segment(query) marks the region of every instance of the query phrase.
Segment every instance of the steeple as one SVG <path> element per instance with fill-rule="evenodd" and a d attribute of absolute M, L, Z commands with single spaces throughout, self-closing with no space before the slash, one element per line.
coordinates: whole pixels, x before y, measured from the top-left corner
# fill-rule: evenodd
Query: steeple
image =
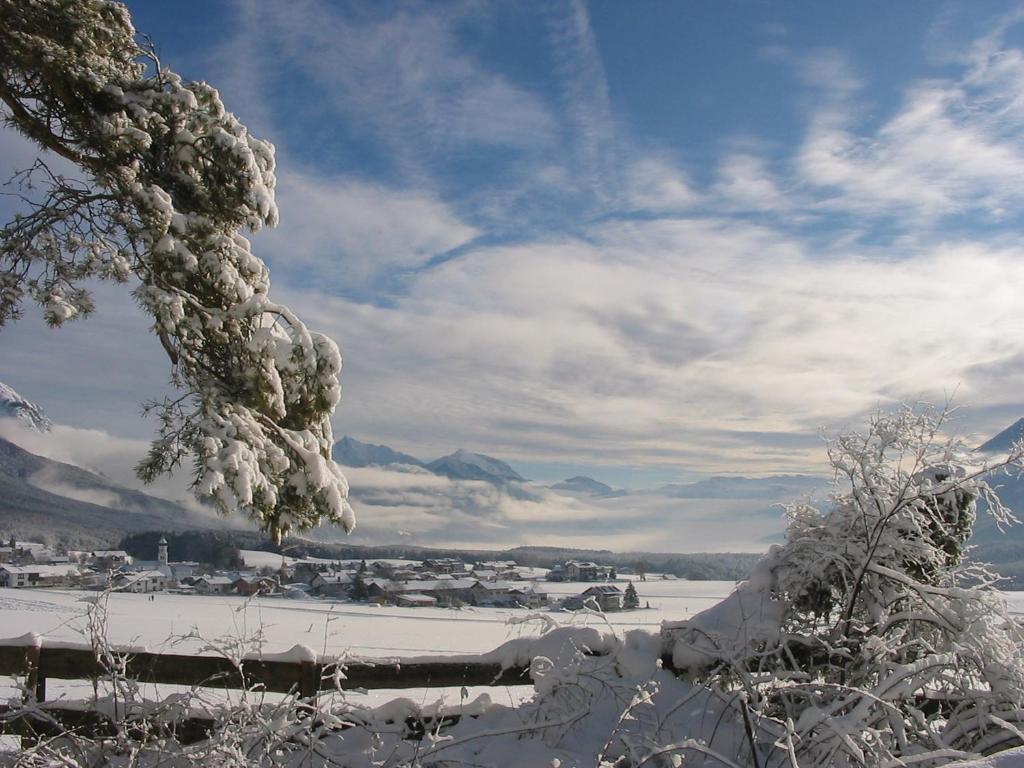
<path fill-rule="evenodd" d="M 168 566 L 168 543 L 165 537 L 163 535 L 158 543 L 158 560 L 160 566 Z"/>

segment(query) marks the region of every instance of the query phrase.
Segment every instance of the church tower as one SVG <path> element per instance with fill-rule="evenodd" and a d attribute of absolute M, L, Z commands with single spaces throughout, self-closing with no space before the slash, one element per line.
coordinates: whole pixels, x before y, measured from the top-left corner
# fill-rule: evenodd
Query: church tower
<path fill-rule="evenodd" d="M 158 562 L 160 566 L 168 566 L 168 543 L 165 537 L 162 536 L 158 543 Z"/>

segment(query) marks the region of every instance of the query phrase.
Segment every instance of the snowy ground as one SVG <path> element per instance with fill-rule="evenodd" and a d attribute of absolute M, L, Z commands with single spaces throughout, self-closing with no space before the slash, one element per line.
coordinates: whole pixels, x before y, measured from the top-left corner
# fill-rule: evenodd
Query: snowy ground
<path fill-rule="evenodd" d="M 108 603 L 108 638 L 112 643 L 180 653 L 196 652 L 209 642 L 251 651 L 280 652 L 302 643 L 321 653 L 373 658 L 485 652 L 512 638 L 540 634 L 544 622 L 529 617 L 539 615 L 563 625 L 610 627 L 618 633 L 635 627 L 657 632 L 662 620 L 680 620 L 716 603 L 732 591 L 732 582 L 661 580 L 634 581 L 642 604 L 651 608 L 613 613 L 603 617 L 562 612 L 487 608 L 452 609 L 383 607 L 315 600 L 298 601 L 270 598 L 157 594 L 152 601 L 147 595 L 111 593 Z M 96 594 L 83 591 L 0 589 L 0 638 L 36 632 L 54 641 L 84 641 L 86 610 Z M 436 689 L 429 692 L 373 692 L 369 698 L 380 702 L 400 694 L 427 700 L 458 698 L 459 692 Z M 51 696 L 87 696 L 86 684 L 51 680 L 48 689 Z M 552 597 L 576 594 L 589 585 L 573 583 L 542 583 Z M 1007 593 L 1011 612 L 1024 616 L 1024 592 Z M 529 688 L 489 692 L 497 699 L 512 701 L 530 693 Z M 0 683 L 0 698 L 14 692 Z M 164 695 L 166 686 L 151 693 Z"/>
<path fill-rule="evenodd" d="M 386 656 L 483 652 L 511 638 L 540 632 L 540 622 L 513 623 L 533 614 L 522 609 L 468 608 L 455 609 L 382 607 L 316 600 L 294 601 L 272 598 L 246 599 L 241 597 L 158 594 L 151 600 L 145 595 L 116 593 L 109 596 L 109 639 L 116 644 L 145 645 L 154 650 L 169 646 L 168 640 L 196 631 L 210 639 L 252 639 L 261 633 L 266 651 L 282 651 L 300 642 L 322 653 L 377 657 Z M 58 640 L 76 640 L 82 637 L 85 612 L 94 594 L 78 590 L 0 590 L 0 636 L 15 636 L 31 631 Z M 609 614 L 606 621 L 617 630 L 639 627 L 656 630 L 662 619 L 680 619 L 719 601 L 732 589 L 732 582 L 657 581 L 636 582 L 642 605 L 650 602 L 651 608 Z M 604 623 L 591 616 L 544 611 L 544 615 L 561 624 Z M 588 584 L 542 584 L 552 597 L 578 594 Z M 202 644 L 192 638 L 173 645 L 180 652 L 194 650 Z"/>
<path fill-rule="evenodd" d="M 540 632 L 541 622 L 516 623 L 536 613 L 520 609 L 478 608 L 396 608 L 315 600 L 293 601 L 276 598 L 158 594 L 151 601 L 147 595 L 117 593 L 109 595 L 109 639 L 116 644 L 143 645 L 155 650 L 172 647 L 179 652 L 195 651 L 202 643 L 198 639 L 172 640 L 196 632 L 209 639 L 242 641 L 262 639 L 264 650 L 274 652 L 288 649 L 299 642 L 323 653 L 373 657 L 485 652 L 511 638 Z M 539 613 L 561 624 L 609 623 L 617 631 L 638 627 L 656 631 L 663 619 L 680 620 L 721 600 L 732 590 L 732 582 L 672 580 L 634 581 L 642 605 L 650 604 L 651 608 L 607 614 L 604 619 L 546 610 Z M 13 637 L 32 631 L 57 640 L 82 640 L 85 611 L 95 594 L 81 591 L 0 589 L 0 637 Z M 589 584 L 543 583 L 543 587 L 554 597 L 577 594 Z M 1024 592 L 1011 592 L 1006 595 L 1012 613 L 1024 616 Z"/>
<path fill-rule="evenodd" d="M 635 583 L 642 605 L 649 601 L 652 608 L 611 614 L 605 618 L 564 612 L 490 608 L 402 608 L 313 600 L 295 601 L 276 598 L 158 594 L 151 601 L 147 595 L 114 592 L 108 599 L 108 637 L 111 643 L 179 653 L 196 652 L 208 643 L 240 645 L 249 651 L 280 652 L 302 643 L 321 653 L 373 658 L 486 652 L 513 638 L 540 634 L 544 621 L 528 619 L 539 614 L 560 624 L 611 626 L 617 633 L 637 627 L 657 632 L 662 619 L 679 619 L 720 601 L 732 588 L 732 582 L 692 582 L 680 580 L 659 580 Z M 0 594 L 0 638 L 36 632 L 52 640 L 83 642 L 85 636 L 86 612 L 96 593 L 47 589 L 1 589 Z M 418 700 L 459 699 L 459 690 L 434 689 L 428 692 L 373 692 L 369 698 L 378 703 L 398 695 L 412 695 Z M 51 680 L 48 695 L 88 696 L 87 684 Z M 541 583 L 553 598 L 578 593 L 590 584 Z M 489 692 L 496 700 L 515 701 L 531 692 L 529 687 Z M 149 695 L 165 695 L 175 689 L 163 685 Z M 0 683 L 0 697 L 14 693 Z M 473 696 L 487 689 L 469 691 Z"/>

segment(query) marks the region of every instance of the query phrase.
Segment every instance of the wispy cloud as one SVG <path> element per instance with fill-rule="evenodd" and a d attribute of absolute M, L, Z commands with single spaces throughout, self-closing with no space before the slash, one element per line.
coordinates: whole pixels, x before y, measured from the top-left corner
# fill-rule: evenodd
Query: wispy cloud
<path fill-rule="evenodd" d="M 778 185 L 774 176 L 769 172 L 763 159 L 753 154 L 735 153 L 725 157 L 720 164 L 718 170 L 718 179 L 714 186 L 714 191 L 723 201 L 726 206 L 732 210 L 779 211 L 792 205 Z"/>
<path fill-rule="evenodd" d="M 624 206 L 639 211 L 655 214 L 664 214 L 672 212 L 683 212 L 700 202 L 701 197 L 683 171 L 668 158 L 648 155 L 637 158 L 625 171 L 625 193 Z"/>
<path fill-rule="evenodd" d="M 551 31 L 553 53 L 563 90 L 564 110 L 570 129 L 569 143 L 574 155 L 574 171 L 581 180 L 581 186 L 603 204 L 615 198 L 620 172 L 615 123 L 613 119 L 606 77 L 586 7 L 580 0 L 548 6 L 549 27 Z"/>
<path fill-rule="evenodd" d="M 767 538 L 778 535 L 783 529 L 783 510 L 759 500 L 674 498 L 662 493 L 649 493 L 611 499 L 578 498 L 562 495 L 538 485 L 501 488 L 483 482 L 455 481 L 430 475 L 404 473 L 382 468 L 347 469 L 355 494 L 354 502 L 361 520 L 353 541 L 394 541 L 396 529 L 410 543 L 492 547 L 502 547 L 558 541 L 561 546 L 656 551 L 759 551 Z"/>
<path fill-rule="evenodd" d="M 382 185 L 338 176 L 326 178 L 286 171 L 279 176 L 278 195 L 281 224 L 278 228 L 261 233 L 256 239 L 256 248 L 273 256 L 280 265 L 282 278 L 305 281 L 310 275 L 327 288 L 347 294 L 365 296 L 370 285 L 394 278 L 396 274 L 426 264 L 431 258 L 467 243 L 479 234 L 479 230 L 463 222 L 433 192 L 390 188 Z"/>
<path fill-rule="evenodd" d="M 322 142 L 326 138 L 315 122 L 330 121 L 332 115 L 345 116 L 352 132 L 371 132 L 375 141 L 383 141 L 404 177 L 423 180 L 437 161 L 475 147 L 529 148 L 554 142 L 556 123 L 543 102 L 502 75 L 488 70 L 464 50 L 458 35 L 458 24 L 471 22 L 478 9 L 470 4 L 452 4 L 444 7 L 406 6 L 393 13 L 369 7 L 358 13 L 343 15 L 328 3 L 306 0 L 285 5 L 251 2 L 240 6 L 253 47 L 271 48 L 278 58 L 275 65 L 297 71 L 306 83 L 299 106 L 315 140 Z M 274 73 L 269 71 L 263 85 L 274 83 Z"/>
<path fill-rule="evenodd" d="M 315 322 L 337 334 L 351 361 L 339 423 L 344 431 L 394 440 L 398 435 L 423 453 L 465 443 L 515 460 L 554 460 L 571 455 L 581 462 L 626 464 L 641 455 L 644 462 L 707 471 L 815 470 L 823 459 L 819 444 L 783 452 L 751 434 L 749 450 L 707 438 L 724 431 L 815 434 L 818 426 L 856 418 L 864 411 L 905 398 L 936 397 L 960 383 L 962 396 L 970 402 L 976 395 L 973 366 L 1018 354 L 1023 329 L 1012 295 L 992 288 L 1024 279 L 1024 261 L 1018 251 L 953 242 L 895 260 L 852 251 L 822 254 L 773 228 L 711 219 L 615 223 L 589 230 L 587 238 L 474 250 L 419 277 L 407 296 L 390 308 L 370 308 L 304 295 L 295 298 L 313 309 Z M 968 324 L 955 308 L 971 308 Z M 512 415 L 522 429 L 508 428 Z"/>
<path fill-rule="evenodd" d="M 807 80 L 821 87 L 828 97 L 818 109 L 797 158 L 799 178 L 827 193 L 822 207 L 877 216 L 912 216 L 928 221 L 951 215 L 972 213 L 997 219 L 1021 200 L 1024 178 L 1024 120 L 1021 51 L 1007 48 L 1000 34 L 985 37 L 970 48 L 967 67 L 958 78 L 922 80 L 907 85 L 900 108 L 876 128 L 864 131 L 855 100 L 862 84 L 836 53 L 804 64 Z"/>

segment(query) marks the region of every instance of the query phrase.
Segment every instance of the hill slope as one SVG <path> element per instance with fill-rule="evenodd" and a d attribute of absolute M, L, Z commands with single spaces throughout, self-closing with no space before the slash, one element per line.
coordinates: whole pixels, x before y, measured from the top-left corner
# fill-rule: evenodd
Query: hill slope
<path fill-rule="evenodd" d="M 385 466 L 397 464 L 419 466 L 424 466 L 423 462 L 413 456 L 394 450 L 387 446 L 365 443 L 350 437 L 346 436 L 334 444 L 332 451 L 332 458 L 337 462 L 345 466 L 356 468 L 371 466 Z"/>
<path fill-rule="evenodd" d="M 176 530 L 224 528 L 226 524 L 213 515 L 195 513 L 180 505 L 120 486 L 102 476 L 75 466 L 37 456 L 6 440 L 0 439 L 0 528 L 5 532 L 15 532 L 22 538 L 46 538 L 84 547 L 112 544 L 129 532 L 152 530 Z"/>

